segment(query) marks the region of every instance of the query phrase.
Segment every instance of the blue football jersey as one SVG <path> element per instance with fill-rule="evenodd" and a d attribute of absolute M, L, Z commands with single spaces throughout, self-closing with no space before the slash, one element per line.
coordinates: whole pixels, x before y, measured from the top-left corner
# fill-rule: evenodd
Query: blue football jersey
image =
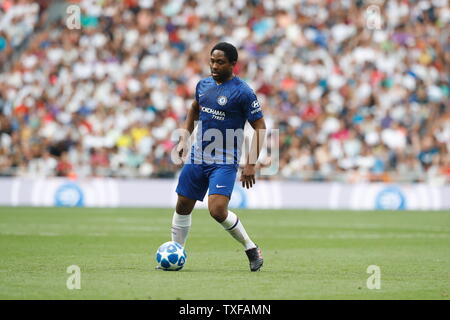
<path fill-rule="evenodd" d="M 244 135 L 243 131 L 246 121 L 253 122 L 263 117 L 262 109 L 253 90 L 242 80 L 238 76 L 218 85 L 212 77 L 201 79 L 196 87 L 195 98 L 199 105 L 199 120 L 196 138 L 191 154 L 191 160 L 197 163 L 217 163 L 238 164 L 241 154 L 241 149 Z"/>

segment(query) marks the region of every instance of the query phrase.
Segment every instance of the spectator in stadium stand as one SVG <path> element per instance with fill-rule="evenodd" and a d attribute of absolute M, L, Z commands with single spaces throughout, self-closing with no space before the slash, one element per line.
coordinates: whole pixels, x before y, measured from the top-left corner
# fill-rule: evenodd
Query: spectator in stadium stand
<path fill-rule="evenodd" d="M 234 72 L 249 83 L 260 98 L 268 127 L 280 129 L 280 170 L 274 178 L 311 180 L 364 181 L 427 181 L 435 183 L 449 183 L 450 123 L 449 89 L 450 41 L 448 31 L 450 11 L 446 0 L 403 1 L 393 0 L 380 5 L 382 24 L 376 31 L 367 27 L 365 13 L 370 1 L 301 1 L 263 0 L 245 1 L 109 0 L 98 2 L 86 0 L 72 1 L 82 8 L 81 30 L 66 29 L 64 18 L 44 30 L 39 27 L 46 18 L 51 3 L 46 1 L 6 0 L 0 4 L 0 65 L 5 69 L 0 75 L 0 174 L 29 176 L 67 174 L 70 162 L 73 171 L 82 176 L 174 177 L 180 168 L 170 162 L 171 142 L 170 135 L 184 120 L 200 75 L 209 73 L 198 61 L 208 61 L 204 49 L 218 41 L 232 42 L 242 53 Z M 38 159 L 45 159 L 47 169 L 37 170 Z M 24 44 L 19 56 L 13 54 Z M 51 166 L 52 158 L 61 166 Z"/>

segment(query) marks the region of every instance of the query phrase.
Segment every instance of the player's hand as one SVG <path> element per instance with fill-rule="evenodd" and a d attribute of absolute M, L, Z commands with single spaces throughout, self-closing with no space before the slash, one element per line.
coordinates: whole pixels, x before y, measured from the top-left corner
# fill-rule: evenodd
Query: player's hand
<path fill-rule="evenodd" d="M 246 165 L 245 165 L 241 173 L 240 181 L 242 182 L 242 187 L 249 189 L 250 188 L 255 184 L 255 175 L 256 171 L 255 166 L 254 164 L 248 164 Z"/>
<path fill-rule="evenodd" d="M 176 151 L 178 155 L 181 162 L 184 162 L 185 158 L 186 158 L 188 146 L 186 140 L 183 138 L 181 138 L 176 148 Z"/>

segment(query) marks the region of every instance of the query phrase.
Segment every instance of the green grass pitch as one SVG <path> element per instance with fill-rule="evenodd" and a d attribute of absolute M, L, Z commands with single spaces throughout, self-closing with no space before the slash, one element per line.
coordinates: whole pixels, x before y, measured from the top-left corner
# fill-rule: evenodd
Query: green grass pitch
<path fill-rule="evenodd" d="M 450 299 L 450 211 L 427 212 L 272 210 L 236 210 L 249 234 L 262 249 L 265 262 L 261 272 L 251 273 L 242 247 L 204 210 L 194 210 L 193 223 L 186 247 L 188 258 L 184 269 L 178 272 L 155 271 L 155 253 L 159 245 L 169 240 L 172 209 L 139 209 L 45 208 L 17 208 L 1 207 L 0 212 L 0 299 L 200 299 L 278 299 Z M 69 265 L 78 265 L 81 271 L 81 290 L 68 290 L 65 283 L 70 275 L 66 272 Z M 366 272 L 369 265 L 379 265 L 381 289 L 367 289 L 367 279 L 372 275 Z"/>

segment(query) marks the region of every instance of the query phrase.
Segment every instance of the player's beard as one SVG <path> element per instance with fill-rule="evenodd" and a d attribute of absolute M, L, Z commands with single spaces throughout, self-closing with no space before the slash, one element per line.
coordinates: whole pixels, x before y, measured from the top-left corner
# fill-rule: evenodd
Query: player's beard
<path fill-rule="evenodd" d="M 211 69 L 211 75 L 214 80 L 221 83 L 225 81 L 231 77 L 232 73 L 232 72 L 217 73 L 214 75 L 213 76 L 213 72 Z"/>

